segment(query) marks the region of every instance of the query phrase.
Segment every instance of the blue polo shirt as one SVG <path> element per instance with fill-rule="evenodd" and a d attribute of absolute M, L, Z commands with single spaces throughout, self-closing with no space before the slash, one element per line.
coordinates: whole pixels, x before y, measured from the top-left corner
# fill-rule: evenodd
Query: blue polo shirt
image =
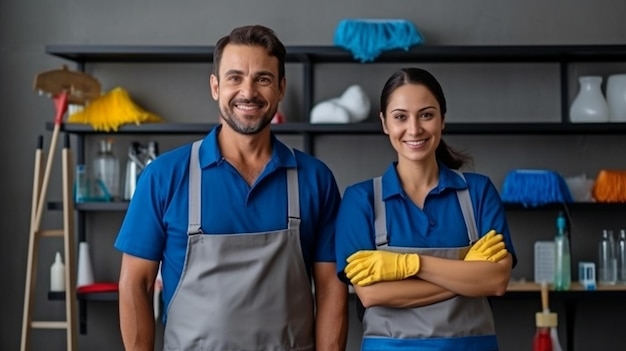
<path fill-rule="evenodd" d="M 389 245 L 398 247 L 435 248 L 468 246 L 468 233 L 456 193 L 457 190 L 468 188 L 473 206 L 479 237 L 493 229 L 503 234 L 507 249 L 513 256 L 515 265 L 516 260 L 504 209 L 499 193 L 488 177 L 474 173 L 464 173 L 465 181 L 446 166 L 439 164 L 439 183 L 425 198 L 423 209 L 418 208 L 402 189 L 395 162 L 387 169 L 382 178 L 382 194 L 385 204 Z M 346 259 L 356 251 L 376 249 L 374 222 L 374 203 L 373 182 L 371 179 L 350 186 L 345 190 L 337 218 L 336 234 L 337 274 L 344 282 L 349 283 L 343 271 L 347 264 Z"/>
<path fill-rule="evenodd" d="M 300 231 L 303 259 L 310 277 L 314 262 L 335 262 L 334 239 L 335 220 L 340 201 L 340 194 L 333 175 L 327 166 L 318 159 L 297 150 L 292 151 L 272 134 L 272 157 L 254 184 L 250 187 L 233 166 L 223 159 L 217 143 L 217 136 L 221 128 L 217 126 L 205 137 L 199 151 L 200 164 L 202 171 L 202 207 L 201 222 L 203 233 L 210 235 L 216 235 L 273 231 L 287 228 L 288 222 L 286 169 L 296 167 L 298 171 L 301 222 Z M 114 246 L 123 253 L 155 261 L 162 261 L 163 295 L 166 311 L 181 276 L 187 247 L 189 164 L 191 143 L 160 155 L 143 170 Z"/>

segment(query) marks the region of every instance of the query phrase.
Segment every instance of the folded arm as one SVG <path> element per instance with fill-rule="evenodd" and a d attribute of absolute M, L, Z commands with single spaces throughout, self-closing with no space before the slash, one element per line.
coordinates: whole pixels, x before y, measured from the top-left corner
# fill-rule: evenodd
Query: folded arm
<path fill-rule="evenodd" d="M 505 258 L 497 262 L 481 261 L 472 261 L 454 260 L 422 255 L 420 268 L 417 277 L 435 284 L 458 294 L 471 297 L 494 296 L 500 296 L 505 293 L 510 278 L 512 267 L 512 257 L 509 252 Z"/>
<path fill-rule="evenodd" d="M 438 285 L 419 279 L 407 279 L 398 281 L 385 281 L 362 287 L 354 284 L 355 291 L 364 307 L 380 306 L 398 308 L 408 308 L 424 306 L 446 300 L 457 295 L 457 294 Z"/>

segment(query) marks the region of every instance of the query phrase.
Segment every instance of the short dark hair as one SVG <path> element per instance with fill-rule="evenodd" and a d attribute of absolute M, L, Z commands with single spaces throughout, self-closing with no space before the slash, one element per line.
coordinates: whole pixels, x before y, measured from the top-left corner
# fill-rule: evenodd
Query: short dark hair
<path fill-rule="evenodd" d="M 276 57 L 278 60 L 279 80 L 285 78 L 285 65 L 286 49 L 273 30 L 267 27 L 260 25 L 250 25 L 234 28 L 229 34 L 219 39 L 214 49 L 213 62 L 213 72 L 219 80 L 219 69 L 224 48 L 229 44 L 247 45 L 254 46 L 262 46 L 270 56 Z"/>
<path fill-rule="evenodd" d="M 423 69 L 417 68 L 403 68 L 391 75 L 386 82 L 382 90 L 380 100 L 380 112 L 384 119 L 386 117 L 385 112 L 389 102 L 390 97 L 395 90 L 404 85 L 408 84 L 423 85 L 432 93 L 439 104 L 442 117 L 443 119 L 447 110 L 447 105 L 443 90 L 440 84 L 434 76 L 429 72 Z M 441 139 L 436 151 L 436 159 L 451 169 L 458 169 L 473 161 L 470 156 L 454 149 L 450 147 Z"/>

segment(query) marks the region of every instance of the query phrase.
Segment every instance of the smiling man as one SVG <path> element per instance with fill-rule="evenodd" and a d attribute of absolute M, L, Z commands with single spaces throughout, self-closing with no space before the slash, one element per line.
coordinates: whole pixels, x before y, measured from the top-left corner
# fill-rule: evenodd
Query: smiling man
<path fill-rule="evenodd" d="M 221 123 L 203 139 L 163 154 L 143 170 L 115 245 L 123 254 L 120 278 L 120 321 L 124 345 L 129 350 L 153 350 L 155 332 L 151 300 L 154 280 L 161 260 L 165 311 L 164 350 L 341 350 L 345 348 L 347 328 L 347 289 L 335 276 L 334 228 L 340 197 L 334 176 L 324 163 L 279 141 L 270 130 L 270 123 L 285 92 L 285 47 L 269 28 L 256 25 L 237 28 L 220 40 L 215 47 L 213 73 L 210 78 L 211 94 L 218 104 Z"/>

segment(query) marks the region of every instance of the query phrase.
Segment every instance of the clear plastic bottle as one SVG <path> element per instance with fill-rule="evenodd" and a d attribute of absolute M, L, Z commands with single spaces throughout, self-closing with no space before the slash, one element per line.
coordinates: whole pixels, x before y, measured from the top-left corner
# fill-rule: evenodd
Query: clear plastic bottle
<path fill-rule="evenodd" d="M 158 156 L 159 152 L 158 143 L 154 141 L 152 141 L 148 143 L 146 159 L 146 165 L 147 165 L 153 161 Z"/>
<path fill-rule="evenodd" d="M 617 278 L 617 261 L 615 253 L 615 242 L 613 236 L 613 231 L 604 229 L 602 233 L 602 238 L 599 244 L 599 265 L 598 285 L 615 285 Z"/>
<path fill-rule="evenodd" d="M 93 172 L 94 180 L 96 184 L 93 189 L 94 192 L 93 197 L 104 201 L 110 201 L 119 200 L 120 195 L 119 188 L 120 179 L 119 160 L 112 152 L 112 139 L 100 140 L 99 149 L 97 154 L 93 161 Z"/>
<path fill-rule="evenodd" d="M 617 245 L 617 284 L 626 284 L 626 230 L 621 228 L 619 238 Z"/>
<path fill-rule="evenodd" d="M 562 212 L 559 212 L 556 221 L 556 230 L 557 228 L 555 239 L 555 264 L 553 285 L 555 290 L 560 291 L 569 290 L 571 283 L 571 268 L 570 247 L 565 217 Z"/>

